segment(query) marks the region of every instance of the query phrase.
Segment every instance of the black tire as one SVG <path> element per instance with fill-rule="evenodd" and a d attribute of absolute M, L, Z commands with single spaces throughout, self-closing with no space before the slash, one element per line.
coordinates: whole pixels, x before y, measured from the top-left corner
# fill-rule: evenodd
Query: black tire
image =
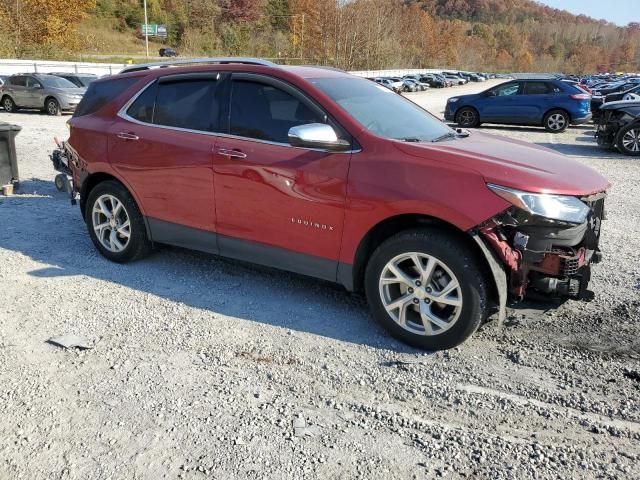
<path fill-rule="evenodd" d="M 470 107 L 463 107 L 456 112 L 456 122 L 460 127 L 467 128 L 472 128 L 480 126 L 480 120 L 478 111 L 474 108 Z"/>
<path fill-rule="evenodd" d="M 134 199 L 124 186 L 115 180 L 107 180 L 96 185 L 89 193 L 85 208 L 85 221 L 92 241 L 99 252 L 109 260 L 119 263 L 124 263 L 141 259 L 151 251 L 151 244 L 147 236 L 143 217 Z M 106 194 L 114 197 L 123 204 L 125 212 L 130 222 L 130 236 L 124 249 L 118 252 L 111 251 L 104 246 L 98 238 L 93 223 L 93 212 L 96 201 Z"/>
<path fill-rule="evenodd" d="M 551 133 L 561 133 L 565 131 L 570 124 L 570 116 L 565 110 L 555 109 L 548 112 L 545 116 L 543 120 L 543 125 L 546 130 Z"/>
<path fill-rule="evenodd" d="M 68 181 L 66 175 L 64 174 L 57 174 L 54 181 L 57 190 L 61 192 L 66 191 L 67 187 L 66 186 Z"/>
<path fill-rule="evenodd" d="M 640 124 L 636 123 L 623 126 L 616 135 L 615 142 L 616 147 L 620 153 L 630 156 L 640 156 Z"/>
<path fill-rule="evenodd" d="M 373 317 L 393 336 L 401 341 L 418 348 L 434 351 L 452 348 L 462 343 L 476 331 L 488 315 L 488 281 L 474 252 L 462 241 L 453 235 L 436 228 L 425 228 L 401 232 L 383 242 L 374 252 L 368 262 L 365 273 L 365 289 L 367 298 Z M 391 260 L 403 254 L 412 252 L 428 255 L 442 263 L 455 275 L 459 286 L 462 304 L 457 318 L 448 329 L 432 335 L 416 333 L 401 326 L 386 310 L 383 302 L 380 281 L 387 265 Z M 407 304 L 407 317 L 410 309 L 419 309 L 422 304 L 413 299 L 417 304 Z M 412 310 L 414 316 L 420 317 L 416 310 Z"/>
<path fill-rule="evenodd" d="M 12 113 L 16 111 L 17 111 L 17 107 L 15 103 L 12 98 L 7 95 L 2 98 L 2 106 L 7 113 Z"/>
<path fill-rule="evenodd" d="M 45 102 L 45 110 L 48 115 L 53 116 L 60 116 L 62 112 L 61 111 L 60 106 L 58 102 L 55 98 L 48 98 Z"/>

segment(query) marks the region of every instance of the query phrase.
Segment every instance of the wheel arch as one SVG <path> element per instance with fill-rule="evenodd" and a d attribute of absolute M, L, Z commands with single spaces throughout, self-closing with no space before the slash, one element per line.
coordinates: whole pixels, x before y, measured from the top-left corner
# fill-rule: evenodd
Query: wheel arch
<path fill-rule="evenodd" d="M 352 267 L 338 272 L 339 281 L 349 290 L 358 291 L 363 290 L 365 269 L 369 259 L 377 247 L 387 239 L 403 231 L 418 228 L 438 228 L 451 234 L 462 240 L 465 244 L 477 257 L 488 280 L 491 298 L 496 301 L 498 297 L 498 287 L 486 256 L 470 233 L 462 230 L 450 223 L 436 217 L 422 214 L 399 214 L 385 219 L 373 226 L 364 236 L 357 247 Z"/>
<path fill-rule="evenodd" d="M 130 193 L 143 217 L 148 238 L 151 238 L 151 233 L 147 218 L 143 211 L 135 193 L 122 180 L 107 172 L 101 171 L 89 174 L 83 179 L 80 191 L 80 199 L 79 203 L 82 216 L 86 222 L 85 214 L 86 202 L 91 190 L 99 184 L 110 180 L 118 183 Z"/>

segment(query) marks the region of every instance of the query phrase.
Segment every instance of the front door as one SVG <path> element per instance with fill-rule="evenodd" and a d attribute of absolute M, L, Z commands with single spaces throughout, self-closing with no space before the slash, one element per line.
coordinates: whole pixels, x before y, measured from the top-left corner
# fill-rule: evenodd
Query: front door
<path fill-rule="evenodd" d="M 288 142 L 288 130 L 294 126 L 312 123 L 328 123 L 326 114 L 293 87 L 268 77 L 250 74 L 234 74 L 231 82 L 227 135 L 219 138 L 214 159 L 214 169 L 218 242 L 221 254 L 267 264 L 275 264 L 283 268 L 334 280 L 341 241 L 350 153 L 332 153 L 315 149 L 292 147 Z"/>
<path fill-rule="evenodd" d="M 200 233 L 215 231 L 215 218 L 212 159 L 216 143 L 216 134 L 218 117 L 217 87 L 222 83 L 214 71 L 204 74 L 170 75 L 161 77 L 141 93 L 126 111 L 120 114 L 109 129 L 109 156 L 111 164 L 133 189 L 142 205 L 145 215 L 149 218 L 154 240 L 186 246 L 195 238 L 198 243 L 192 247 L 210 251 L 217 251 L 214 236 Z M 202 245 L 203 240 L 211 245 Z"/>
<path fill-rule="evenodd" d="M 481 121 L 486 122 L 509 123 L 518 123 L 520 120 L 520 115 L 518 111 L 518 101 L 521 91 L 521 86 L 519 82 L 511 82 L 497 86 L 488 92 L 490 92 L 478 103 Z"/>

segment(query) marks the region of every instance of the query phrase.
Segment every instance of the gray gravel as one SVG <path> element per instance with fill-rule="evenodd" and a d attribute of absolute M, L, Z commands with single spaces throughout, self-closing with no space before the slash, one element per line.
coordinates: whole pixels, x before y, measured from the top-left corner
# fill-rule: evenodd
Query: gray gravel
<path fill-rule="evenodd" d="M 640 478 L 640 161 L 597 148 L 586 125 L 554 137 L 540 129 L 496 127 L 482 130 L 539 143 L 562 152 L 602 172 L 612 183 L 603 235 L 604 262 L 594 268 L 595 299 L 592 303 L 567 302 L 554 309 L 540 310 L 524 304 L 510 310 L 503 330 L 491 321 L 460 348 L 428 355 L 393 341 L 369 318 L 364 300 L 330 284 L 295 275 L 178 249 L 164 248 L 143 261 L 128 265 L 114 265 L 96 254 L 77 210 L 51 185 L 54 175 L 47 156 L 54 135 L 66 137 L 65 118 L 0 112 L 0 119 L 23 125 L 17 140 L 23 186 L 21 194 L 0 201 L 0 479 L 236 478 L 241 479 L 570 478 Z M 486 87 L 475 85 L 410 95 L 440 115 L 447 96 Z M 89 350 L 62 349 L 46 342 L 50 337 L 73 333 L 92 345 Z"/>

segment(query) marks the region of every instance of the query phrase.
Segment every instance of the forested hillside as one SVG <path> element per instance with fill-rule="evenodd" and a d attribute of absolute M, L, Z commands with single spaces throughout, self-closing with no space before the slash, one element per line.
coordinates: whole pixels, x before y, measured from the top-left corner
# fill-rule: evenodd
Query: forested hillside
<path fill-rule="evenodd" d="M 619 70 L 640 71 L 640 22 L 623 27 L 558 10 L 527 0 L 148 0 L 149 22 L 167 25 L 169 36 L 164 42 L 177 48 L 183 55 L 248 55 L 279 59 L 291 63 L 321 63 L 348 69 L 367 69 L 391 67 L 447 67 L 474 70 L 519 71 L 564 71 L 572 73 Z M 131 54 L 131 44 L 141 48 L 140 25 L 144 19 L 141 0 L 0 0 L 0 55 L 68 57 L 74 53 Z"/>

